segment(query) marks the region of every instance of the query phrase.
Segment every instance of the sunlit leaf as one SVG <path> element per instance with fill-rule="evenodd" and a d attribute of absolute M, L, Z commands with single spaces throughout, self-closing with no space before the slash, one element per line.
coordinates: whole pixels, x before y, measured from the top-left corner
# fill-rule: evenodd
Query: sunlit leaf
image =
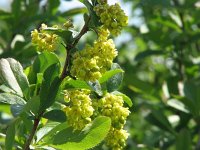
<path fill-rule="evenodd" d="M 61 131 L 56 135 L 55 136 L 53 142 L 53 147 L 62 149 L 71 150 L 84 150 L 89 149 L 94 147 L 102 141 L 106 136 L 109 130 L 111 125 L 111 121 L 110 118 L 106 117 L 97 117 L 92 123 L 87 126 L 86 127 L 81 133 L 75 132 L 74 132 L 68 128 Z M 61 144 L 60 141 L 66 141 L 66 143 L 65 144 Z M 63 132 L 66 133 L 64 137 Z M 57 144 L 59 143 L 60 145 Z M 61 140 L 58 140 L 59 139 Z"/>

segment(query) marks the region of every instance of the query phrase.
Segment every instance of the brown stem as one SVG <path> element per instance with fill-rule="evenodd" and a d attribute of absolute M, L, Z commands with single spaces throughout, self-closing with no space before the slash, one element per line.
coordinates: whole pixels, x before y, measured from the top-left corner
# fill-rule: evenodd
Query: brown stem
<path fill-rule="evenodd" d="M 34 118 L 34 124 L 31 132 L 30 135 L 27 140 L 25 144 L 24 150 L 30 150 L 30 148 L 29 147 L 34 136 L 40 121 L 40 118 L 36 118 L 35 120 Z"/>
<path fill-rule="evenodd" d="M 90 16 L 87 21 L 85 23 L 80 32 L 75 38 L 72 44 L 68 44 L 65 48 L 66 48 L 67 55 L 65 61 L 64 67 L 62 72 L 61 75 L 61 76 L 62 81 L 65 77 L 70 75 L 69 67 L 70 63 L 70 58 L 71 54 L 70 54 L 72 49 L 74 49 L 77 44 L 82 36 L 89 30 L 88 25 L 90 21 Z"/>

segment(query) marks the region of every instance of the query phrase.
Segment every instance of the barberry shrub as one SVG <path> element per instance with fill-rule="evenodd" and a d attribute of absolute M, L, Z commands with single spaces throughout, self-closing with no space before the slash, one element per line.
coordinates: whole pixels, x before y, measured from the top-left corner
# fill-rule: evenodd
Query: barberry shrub
<path fill-rule="evenodd" d="M 49 27 L 43 23 L 39 29 L 36 29 L 31 32 L 32 44 L 35 45 L 39 55 L 34 60 L 33 64 L 24 70 L 19 62 L 12 58 L 0 59 L 0 77 L 1 85 L 0 102 L 9 104 L 14 118 L 7 129 L 5 140 L 5 149 L 9 150 L 14 149 L 52 149 L 75 150 L 82 150 L 94 148 L 120 150 L 125 147 L 128 136 L 128 132 L 124 127 L 128 116 L 130 112 L 128 108 L 132 106 L 131 100 L 121 92 L 117 91 L 122 81 L 123 75 L 123 71 L 117 63 L 112 63 L 117 55 L 117 51 L 111 37 L 119 35 L 123 27 L 127 25 L 128 18 L 118 4 L 109 5 L 106 0 L 92 0 L 92 2 L 85 0 L 79 0 L 88 8 L 88 13 L 84 14 L 84 19 L 85 23 L 80 32 L 75 34 L 72 21 L 68 20 L 62 25 L 56 25 Z M 85 44 L 84 49 L 78 49 L 77 45 L 79 41 L 88 31 L 92 31 L 97 35 L 92 44 Z M 62 45 L 66 50 L 66 60 L 62 66 L 60 60 L 56 53 L 59 49 Z"/>

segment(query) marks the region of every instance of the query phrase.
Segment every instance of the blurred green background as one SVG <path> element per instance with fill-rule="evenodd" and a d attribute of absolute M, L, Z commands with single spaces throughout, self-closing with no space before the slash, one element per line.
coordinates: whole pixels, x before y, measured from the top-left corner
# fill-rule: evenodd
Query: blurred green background
<path fill-rule="evenodd" d="M 200 58 L 200 1 L 194 0 L 121 0 L 120 2 L 129 17 L 129 26 L 125 28 L 120 36 L 114 39 L 119 53 L 118 58 L 114 61 L 119 63 L 125 71 L 124 81 L 121 90 L 131 98 L 134 104 L 130 110 L 132 112 L 128 119 L 126 127 L 130 133 L 126 149 L 129 150 L 152 150 L 157 149 L 166 150 L 188 150 L 193 149 L 200 150 Z M 30 33 L 34 28 L 38 28 L 42 22 L 49 25 L 58 24 L 63 24 L 69 17 L 73 20 L 75 28 L 78 32 L 83 23 L 82 15 L 87 11 L 81 3 L 75 0 L 4 0 L 0 0 L 0 58 L 12 57 L 20 61 L 25 68 L 30 65 L 37 54 L 34 47 L 30 43 L 31 40 Z M 0 104 L 0 132 L 4 130 L 12 117 L 10 111 L 9 106 Z M 94 35 L 89 32 L 81 41 L 78 46 L 83 48 L 85 41 L 93 42 Z M 57 53 L 64 59 L 64 50 L 60 49 Z M 4 135 L 0 133 L 0 145 L 3 145 L 2 141 Z M 117 0 L 107 0 L 111 3 L 117 2 Z"/>

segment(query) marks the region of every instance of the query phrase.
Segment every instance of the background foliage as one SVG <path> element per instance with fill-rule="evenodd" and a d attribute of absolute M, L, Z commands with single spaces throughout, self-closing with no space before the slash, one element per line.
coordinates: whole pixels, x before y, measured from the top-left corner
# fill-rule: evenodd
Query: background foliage
<path fill-rule="evenodd" d="M 200 43 L 199 39 L 200 35 L 200 22 L 199 17 L 200 9 L 196 0 L 124 0 L 125 4 L 131 6 L 131 13 L 129 17 L 130 23 L 123 33 L 121 39 L 115 39 L 121 43 L 118 43 L 119 56 L 116 61 L 122 66 L 125 71 L 123 85 L 120 90 L 132 98 L 134 104 L 131 110 L 131 114 L 128 121 L 127 126 L 130 133 L 127 149 L 177 149 L 179 150 L 200 149 L 200 86 L 199 61 Z M 30 43 L 30 31 L 39 26 L 43 22 L 50 25 L 56 22 L 56 24 L 65 22 L 67 17 L 74 15 L 85 13 L 85 8 L 76 8 L 60 12 L 58 8 L 60 4 L 60 0 L 49 0 L 42 6 L 40 0 L 14 0 L 11 6 L 11 12 L 0 11 L 0 40 L 1 58 L 12 57 L 16 59 L 22 63 L 24 67 L 29 66 L 37 53 Z M 8 105 L 0 104 L 0 111 L 0 145 L 4 145 L 3 137 L 8 124 L 13 119 Z M 92 41 L 92 35 L 84 37 Z M 56 52 L 62 57 L 63 50 Z M 19 40 L 19 35 L 23 37 L 23 40 Z M 11 125 L 11 130 L 14 130 Z"/>

